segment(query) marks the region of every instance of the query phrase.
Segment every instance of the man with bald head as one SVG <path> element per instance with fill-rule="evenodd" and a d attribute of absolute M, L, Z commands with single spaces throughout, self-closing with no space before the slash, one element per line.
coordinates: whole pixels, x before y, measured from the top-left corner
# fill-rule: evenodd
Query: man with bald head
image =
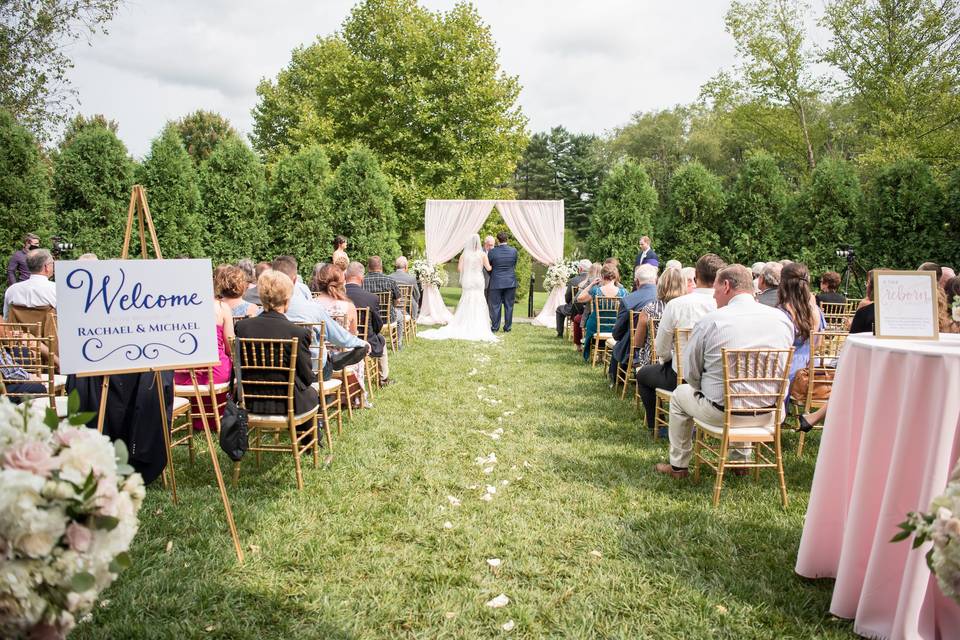
<path fill-rule="evenodd" d="M 421 291 L 416 278 L 408 272 L 408 259 L 402 255 L 395 259 L 395 271 L 388 276 L 396 281 L 399 285 L 412 286 L 413 297 L 411 306 L 413 319 L 416 319 L 419 314 L 419 308 L 421 297 Z"/>
<path fill-rule="evenodd" d="M 693 448 L 692 433 L 695 418 L 713 425 L 722 425 L 724 418 L 724 382 L 722 349 L 788 349 L 793 345 L 794 329 L 788 315 L 779 310 L 759 303 L 754 299 L 752 272 L 744 266 L 734 264 L 721 269 L 714 280 L 714 294 L 717 310 L 705 315 L 695 324 L 682 356 L 685 383 L 675 387 L 670 404 L 669 433 L 669 462 L 655 465 L 655 472 L 678 478 L 686 478 Z M 747 453 L 743 450 L 730 450 L 730 460 L 745 460 Z M 734 469 L 744 473 L 746 469 Z"/>
<path fill-rule="evenodd" d="M 383 318 L 384 323 L 391 322 L 397 324 L 398 334 L 402 342 L 402 326 L 403 318 L 402 313 L 397 304 L 401 297 L 398 285 L 396 281 L 383 273 L 383 266 L 382 259 L 375 255 L 369 258 L 367 264 L 367 273 L 363 281 L 363 289 L 374 294 L 389 291 L 392 295 L 392 303 L 391 318 Z"/>

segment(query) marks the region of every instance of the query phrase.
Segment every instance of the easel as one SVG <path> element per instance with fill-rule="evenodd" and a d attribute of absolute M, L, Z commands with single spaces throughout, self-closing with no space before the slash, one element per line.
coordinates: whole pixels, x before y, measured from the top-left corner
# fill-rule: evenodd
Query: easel
<path fill-rule="evenodd" d="M 244 563 L 244 557 L 221 470 L 214 441 L 210 430 L 196 373 L 197 367 L 206 366 L 208 375 L 208 390 L 211 403 L 210 405 L 218 432 L 220 428 L 219 412 L 213 382 L 212 364 L 209 364 L 188 368 L 202 424 L 236 554 L 239 562 Z M 145 191 L 141 185 L 133 185 L 125 231 L 121 259 L 129 259 L 129 252 L 134 216 L 137 215 L 141 253 L 142 259 L 148 259 L 146 235 L 148 229 L 156 259 L 163 259 L 155 229 L 146 199 Z M 103 380 L 97 422 L 98 432 L 103 431 L 110 377 L 110 373 L 131 373 L 149 371 L 154 373 L 160 407 L 161 421 L 167 458 L 167 469 L 169 472 L 173 503 L 178 504 L 177 490 L 165 397 L 161 373 L 164 369 L 148 368 L 99 373 L 90 375 L 103 375 Z"/>

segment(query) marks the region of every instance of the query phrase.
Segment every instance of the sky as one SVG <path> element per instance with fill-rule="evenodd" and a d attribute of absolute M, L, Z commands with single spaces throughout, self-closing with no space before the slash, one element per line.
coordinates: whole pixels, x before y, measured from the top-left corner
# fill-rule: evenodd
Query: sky
<path fill-rule="evenodd" d="M 498 44 L 502 70 L 518 77 L 523 88 L 519 100 L 531 133 L 562 125 L 574 132 L 602 134 L 628 122 L 635 112 L 666 108 L 695 100 L 702 84 L 720 70 L 735 65 L 733 39 L 724 31 L 723 16 L 728 3 L 720 0 L 477 0 L 473 3 Z M 273 78 L 289 62 L 292 49 L 337 31 L 355 0 L 127 0 L 110 24 L 108 33 L 74 45 L 70 53 L 75 65 L 70 77 L 79 97 L 77 112 L 87 115 L 101 113 L 119 122 L 119 134 L 133 156 L 142 158 L 166 122 L 203 108 L 221 113 L 244 135 L 252 129 L 251 110 L 257 102 L 256 87 L 261 78 Z M 421 0 L 421 5 L 444 12 L 456 3 L 452 0 Z"/>

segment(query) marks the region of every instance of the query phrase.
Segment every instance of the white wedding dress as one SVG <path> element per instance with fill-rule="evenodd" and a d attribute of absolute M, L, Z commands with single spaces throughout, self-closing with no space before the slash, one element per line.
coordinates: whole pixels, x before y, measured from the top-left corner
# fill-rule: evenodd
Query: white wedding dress
<path fill-rule="evenodd" d="M 452 320 L 444 327 L 419 332 L 417 336 L 430 340 L 459 340 L 493 342 L 499 341 L 492 331 L 488 304 L 484 294 L 483 253 L 479 251 L 464 252 L 460 277 L 462 293 Z"/>

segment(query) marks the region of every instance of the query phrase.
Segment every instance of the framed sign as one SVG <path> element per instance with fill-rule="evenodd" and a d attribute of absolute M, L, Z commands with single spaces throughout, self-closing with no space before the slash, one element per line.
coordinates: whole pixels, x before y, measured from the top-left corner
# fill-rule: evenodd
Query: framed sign
<path fill-rule="evenodd" d="M 875 335 L 880 338 L 917 339 L 939 339 L 938 307 L 936 274 L 931 271 L 885 271 L 879 270 L 874 272 Z"/>
<path fill-rule="evenodd" d="M 218 353 L 211 264 L 209 259 L 188 260 L 142 260 L 60 261 L 56 262 L 57 312 L 61 372 L 66 374 L 93 375 L 214 365 L 218 364 Z"/>

